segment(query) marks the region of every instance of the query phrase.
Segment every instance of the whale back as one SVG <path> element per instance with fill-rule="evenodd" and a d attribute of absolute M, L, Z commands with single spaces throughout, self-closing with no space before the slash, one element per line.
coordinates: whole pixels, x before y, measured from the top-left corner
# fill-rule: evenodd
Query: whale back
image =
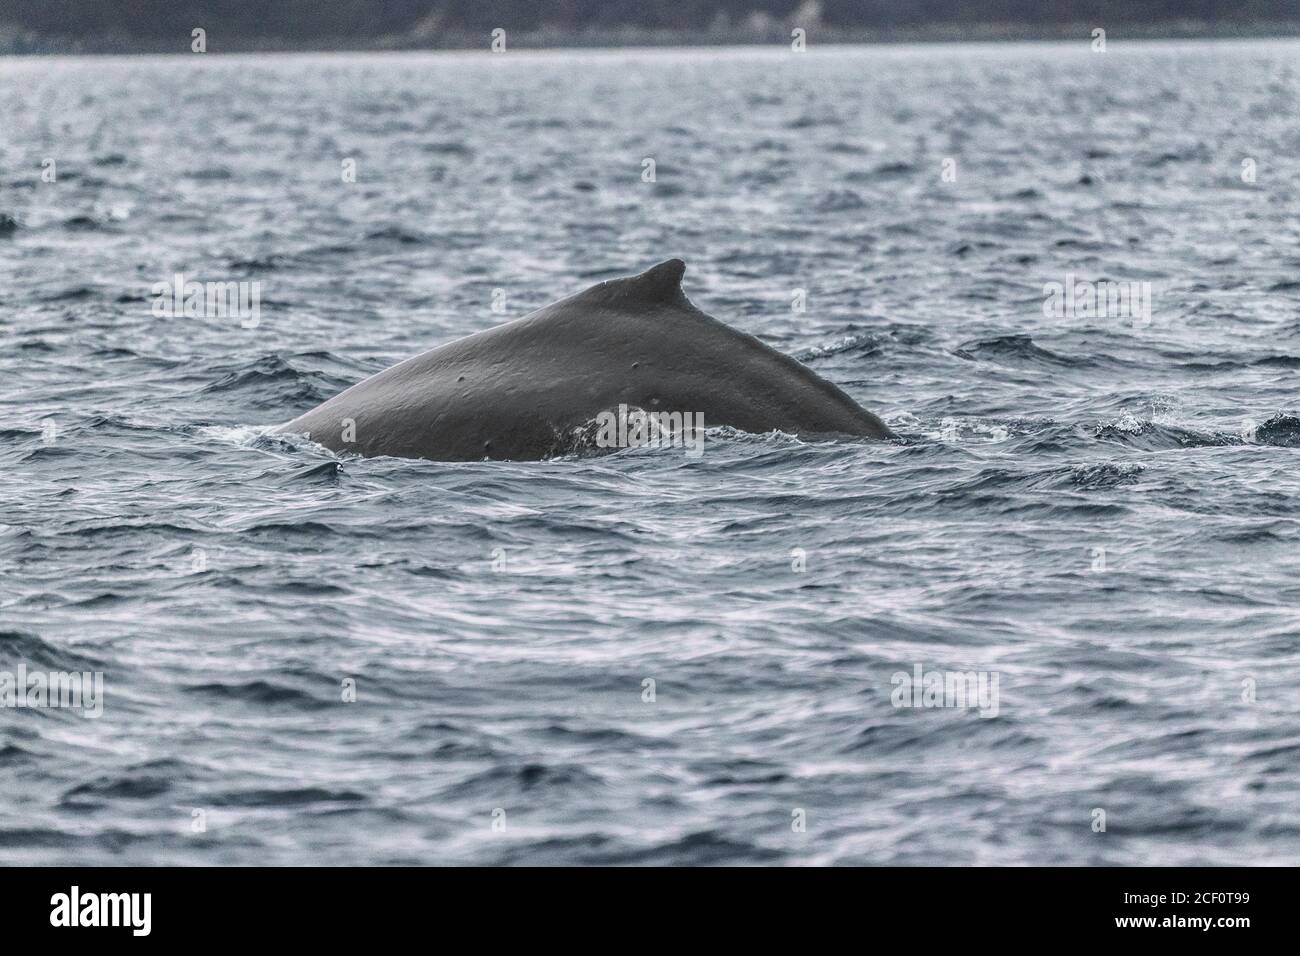
<path fill-rule="evenodd" d="M 886 426 L 836 387 L 797 361 L 697 310 L 681 289 L 685 263 L 671 258 L 636 276 L 607 280 L 509 323 L 445 344 L 377 373 L 284 426 L 283 432 L 306 432 L 314 440 L 337 451 L 450 460 L 506 459 L 535 460 L 560 451 L 573 431 L 620 404 L 652 411 L 702 414 L 706 426 L 728 425 L 750 432 L 782 431 L 803 436 L 891 437 Z"/>

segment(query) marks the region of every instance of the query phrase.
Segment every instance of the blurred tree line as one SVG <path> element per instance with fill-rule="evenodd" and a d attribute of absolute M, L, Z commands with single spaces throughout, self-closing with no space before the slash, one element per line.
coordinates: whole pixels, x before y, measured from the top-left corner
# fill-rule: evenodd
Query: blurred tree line
<path fill-rule="evenodd" d="M 648 30 L 711 30 L 767 24 L 820 25 L 831 28 L 888 29 L 943 24 L 1008 24 L 1041 25 L 1072 23 L 1112 25 L 1189 21 L 1223 24 L 1300 21 L 1300 0 L 0 0 L 0 25 L 37 34 L 88 38 L 96 41 L 161 40 L 189 35 L 190 29 L 202 25 L 211 35 L 302 41 L 345 38 L 368 39 L 391 36 L 434 38 L 440 34 L 485 34 L 499 26 L 518 33 L 549 29 L 576 33 L 632 27 Z"/>

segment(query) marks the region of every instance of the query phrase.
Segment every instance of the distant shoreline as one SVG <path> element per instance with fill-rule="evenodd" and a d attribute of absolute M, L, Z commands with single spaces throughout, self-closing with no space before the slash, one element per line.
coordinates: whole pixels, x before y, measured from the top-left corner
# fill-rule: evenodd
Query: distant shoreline
<path fill-rule="evenodd" d="M 1178 20 L 1152 23 L 1100 22 L 1049 24 L 967 24 L 939 23 L 907 29 L 836 28 L 813 24 L 805 27 L 808 46 L 856 44 L 888 44 L 962 42 L 1091 41 L 1093 28 L 1105 28 L 1108 42 L 1163 39 L 1283 39 L 1300 37 L 1300 22 L 1233 23 Z M 658 30 L 632 27 L 580 31 L 558 28 L 513 32 L 505 25 L 507 50 L 587 49 L 592 48 L 758 46 L 789 45 L 794 23 L 757 30 L 739 26 L 692 29 Z M 346 52 L 490 49 L 491 36 L 458 32 L 423 35 L 399 34 L 373 37 L 299 38 L 223 36 L 218 28 L 207 29 L 207 53 Z M 32 34 L 0 22 L 0 55 L 135 54 L 177 54 L 190 52 L 189 34 L 163 41 L 111 35 L 94 38 Z"/>

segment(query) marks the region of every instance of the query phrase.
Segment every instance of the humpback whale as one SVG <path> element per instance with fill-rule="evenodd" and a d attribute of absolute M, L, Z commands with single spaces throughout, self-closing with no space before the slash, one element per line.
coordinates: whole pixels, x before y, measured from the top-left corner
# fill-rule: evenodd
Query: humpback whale
<path fill-rule="evenodd" d="M 685 262 L 671 258 L 636 276 L 607 280 L 516 320 L 434 348 L 373 375 L 273 431 L 303 435 L 336 452 L 454 461 L 542 459 L 566 451 L 573 434 L 616 407 L 695 416 L 709 426 L 729 426 L 756 434 L 777 430 L 807 439 L 894 437 L 886 425 L 837 387 L 796 360 L 696 309 L 681 290 Z"/>

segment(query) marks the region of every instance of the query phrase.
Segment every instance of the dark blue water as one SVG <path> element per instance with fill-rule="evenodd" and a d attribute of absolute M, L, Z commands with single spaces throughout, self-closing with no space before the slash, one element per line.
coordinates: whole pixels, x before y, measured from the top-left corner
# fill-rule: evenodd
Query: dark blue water
<path fill-rule="evenodd" d="M 1105 54 L 1080 44 L 609 53 L 46 59 L 0 61 L 0 670 L 102 672 L 103 716 L 50 707 L 0 708 L 0 863 L 1280 863 L 1300 852 L 1300 509 L 1300 251 L 1300 44 L 1126 44 L 1113 38 Z M 889 421 L 900 442 L 824 444 L 714 430 L 700 459 L 660 448 L 528 464 L 345 459 L 264 432 L 390 363 L 675 254 L 687 260 L 686 293 L 704 310 L 804 360 Z M 150 288 L 179 272 L 199 280 L 260 282 L 261 322 L 154 316 Z M 1045 286 L 1069 277 L 1151 285 L 1149 316 L 1045 315 Z M 894 707 L 895 675 L 917 668 L 997 678 L 996 717 L 967 706 Z"/>

